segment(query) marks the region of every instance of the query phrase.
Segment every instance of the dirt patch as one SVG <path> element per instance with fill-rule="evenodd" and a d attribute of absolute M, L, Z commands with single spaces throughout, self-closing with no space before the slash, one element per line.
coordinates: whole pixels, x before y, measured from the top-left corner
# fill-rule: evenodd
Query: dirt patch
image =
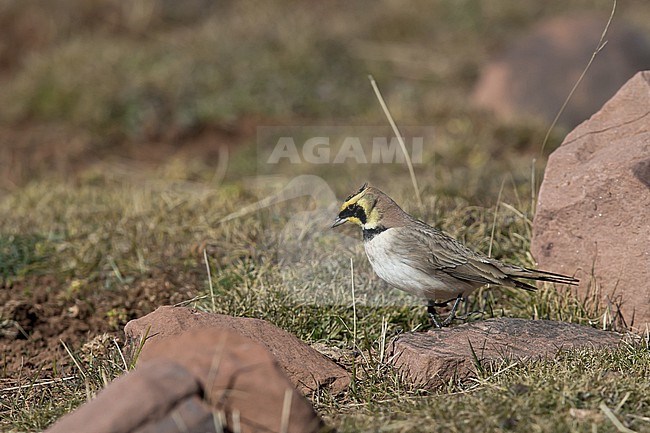
<path fill-rule="evenodd" d="M 11 190 L 37 179 L 50 178 L 74 181 L 86 170 L 109 165 L 109 169 L 116 164 L 132 168 L 136 172 L 149 169 L 154 170 L 172 158 L 185 159 L 200 159 L 204 164 L 217 166 L 223 148 L 233 149 L 254 139 L 256 132 L 257 119 L 242 119 L 231 126 L 208 126 L 189 131 L 165 131 L 162 135 L 155 133 L 140 140 L 116 137 L 99 136 L 81 129 L 59 124 L 48 124 L 28 123 L 18 126 L 0 126 L 0 190 Z"/>
<path fill-rule="evenodd" d="M 145 315 L 162 305 L 179 303 L 195 297 L 206 275 L 181 273 L 174 269 L 158 270 L 130 284 L 117 288 L 105 289 L 100 280 L 80 294 L 70 289 L 71 282 L 62 282 L 53 277 L 31 276 L 17 282 L 5 283 L 0 276 L 0 378 L 13 378 L 37 375 L 44 378 L 72 362 L 60 341 L 64 341 L 73 351 L 79 349 L 83 344 L 104 333 L 120 338 L 126 321 Z M 230 127 L 208 126 L 193 131 L 168 131 L 165 136 L 147 137 L 140 141 L 124 138 L 102 137 L 82 129 L 60 124 L 40 124 L 32 122 L 10 126 L 0 126 L 0 192 L 16 190 L 31 181 L 39 179 L 52 179 L 75 182 L 88 170 L 109 170 L 115 165 L 124 165 L 139 173 L 154 170 L 172 158 L 200 159 L 203 163 L 217 166 L 223 147 L 234 148 L 255 138 L 257 120 L 243 119 Z"/>
<path fill-rule="evenodd" d="M 36 375 L 43 379 L 71 363 L 61 341 L 73 350 L 78 350 L 83 344 L 105 333 L 122 341 L 123 335 L 122 330 L 127 321 L 149 313 L 161 305 L 175 304 L 195 297 L 204 276 L 165 271 L 159 271 L 149 277 L 128 285 L 113 289 L 96 288 L 73 299 L 65 295 L 66 291 L 62 285 L 48 277 L 36 277 L 11 285 L 0 286 L 0 352 L 2 356 L 0 363 L 0 378 L 14 378 Z"/>
<path fill-rule="evenodd" d="M 197 0 L 187 1 L 182 4 L 166 1 L 152 1 L 146 14 L 141 8 L 126 5 L 117 0 L 97 0 L 90 3 L 83 0 L 54 0 L 47 2 L 40 2 L 36 0 L 23 0 L 19 2 L 3 2 L 0 18 L 0 70 L 16 70 L 28 56 L 45 51 L 56 45 L 89 34 L 119 35 L 120 37 L 149 38 L 157 31 L 185 25 L 202 20 L 213 10 L 223 10 L 229 4 L 216 4 L 208 0 Z"/>
<path fill-rule="evenodd" d="M 30 125 L 18 127 L 0 127 L 0 189 L 12 189 L 24 184 L 42 175 L 57 175 L 76 172 L 80 168 L 98 161 L 91 150 L 96 146 L 91 135 L 82 131 L 59 125 Z"/>

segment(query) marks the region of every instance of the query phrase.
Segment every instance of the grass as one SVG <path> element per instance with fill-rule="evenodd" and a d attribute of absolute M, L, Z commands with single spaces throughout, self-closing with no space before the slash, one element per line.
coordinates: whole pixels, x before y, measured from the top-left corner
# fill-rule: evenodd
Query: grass
<path fill-rule="evenodd" d="M 106 333 L 95 337 L 69 355 L 80 368 L 68 374 L 61 374 L 49 379 L 40 379 L 38 375 L 22 376 L 0 380 L 2 387 L 0 391 L 0 413 L 2 413 L 1 431 L 42 431 L 59 418 L 92 398 L 98 392 L 109 384 L 111 380 L 126 372 L 121 352 Z"/>
<path fill-rule="evenodd" d="M 3 235 L 0 234 L 0 282 L 23 275 L 37 273 L 41 264 L 47 259 L 47 256 L 52 254 L 51 242 L 48 242 L 46 238 L 38 234 L 24 234 Z"/>
<path fill-rule="evenodd" d="M 37 226 L 47 233 L 59 233 L 51 245 L 59 254 L 45 259 L 50 272 L 63 280 L 82 280 L 93 290 L 110 290 L 122 280 L 143 278 L 149 268 L 162 264 L 182 272 L 194 270 L 200 290 L 191 306 L 208 311 L 266 319 L 312 344 L 320 343 L 343 352 L 341 362 L 356 373 L 353 390 L 339 397 L 325 393 L 313 397 L 318 411 L 341 431 L 496 431 L 500 430 L 529 431 L 531 424 L 540 431 L 591 431 L 593 425 L 600 431 L 615 431 L 612 423 L 599 407 L 603 403 L 627 426 L 642 432 L 650 426 L 646 418 L 650 407 L 647 378 L 650 362 L 647 341 L 629 344 L 614 352 L 582 351 L 561 353 L 557 359 L 511 366 L 505 372 L 487 365 L 475 383 L 449 383 L 447 388 L 432 394 L 410 387 L 380 359 L 381 345 L 399 332 L 422 328 L 427 323 L 426 310 L 404 294 L 387 289 L 373 275 L 355 232 L 350 237 L 328 230 L 314 232 L 307 242 L 295 239 L 285 232 L 293 214 L 306 208 L 303 199 L 223 223 L 217 223 L 241 202 L 255 201 L 253 193 L 235 185 L 210 186 L 196 182 L 191 189 L 173 192 L 183 183 L 174 179 L 145 189 L 144 185 L 124 178 L 118 183 L 107 178 L 92 184 L 49 186 L 34 184 L 2 201 L 4 232 L 9 226 L 20 232 Z M 71 348 L 85 373 L 72 366 L 59 374 L 74 378 L 64 382 L 25 388 L 19 393 L 4 393 L 1 411 L 7 427 L 15 431 L 40 429 L 102 388 L 107 381 L 125 371 L 116 349 L 109 344 L 107 353 L 89 359 L 82 347 Z M 471 207 L 463 200 L 425 195 L 423 217 L 483 252 L 488 252 L 494 220 L 493 256 L 528 266 L 529 210 L 503 207 L 494 217 L 494 208 Z M 479 290 L 466 309 L 484 309 L 488 315 L 562 320 L 601 327 L 603 318 L 602 307 L 547 286 L 535 294 L 501 290 Z M 210 254 L 215 309 L 212 304 L 202 249 L 194 245 L 205 245 Z M 350 258 L 353 262 L 357 307 L 354 315 L 350 290 Z M 5 381 L 4 387 L 42 380 L 37 376 Z M 406 195 L 412 194 L 407 172 L 400 181 Z M 33 202 L 40 202 L 39 212 L 33 212 Z M 84 292 L 74 292 L 73 296 L 84 298 Z M 356 338 L 352 328 L 356 317 Z"/>
<path fill-rule="evenodd" d="M 561 353 L 556 359 L 525 365 L 515 365 L 495 371 L 487 371 L 470 386 L 450 384 L 449 388 L 434 395 L 419 395 L 417 391 L 408 391 L 392 384 L 387 386 L 378 380 L 368 380 L 360 386 L 367 394 L 358 399 L 352 414 L 348 412 L 341 422 L 341 431 L 450 431 L 455 432 L 508 431 L 618 431 L 598 407 L 603 403 L 611 408 L 618 418 L 641 431 L 648 430 L 647 422 L 638 417 L 648 413 L 647 383 L 640 384 L 630 377 L 638 378 L 648 373 L 648 356 L 641 346 L 622 348 L 612 353 L 584 351 Z"/>
<path fill-rule="evenodd" d="M 362 122 L 376 119 L 377 107 L 371 91 L 359 91 L 367 87 L 366 75 L 371 72 L 379 82 L 394 116 L 417 123 L 440 125 L 440 121 L 465 108 L 468 91 L 473 84 L 481 63 L 495 46 L 505 44 L 512 35 L 540 17 L 589 10 L 607 14 L 612 7 L 609 0 L 540 3 L 529 0 L 501 6 L 474 0 L 463 1 L 461 7 L 455 1 L 441 0 L 410 9 L 388 4 L 368 10 L 362 6 L 343 8 L 332 5 L 285 7 L 276 5 L 254 6 L 236 3 L 195 17 L 191 25 L 175 20 L 165 21 L 171 7 L 163 2 L 148 15 L 132 16 L 137 10 L 115 7 L 110 0 L 98 2 L 122 17 L 122 25 L 104 21 L 81 0 L 73 0 L 64 8 L 57 1 L 44 6 L 55 21 L 41 37 L 48 49 L 26 49 L 21 52 L 18 71 L 10 75 L 0 99 L 0 117 L 14 121 L 34 120 L 63 122 L 85 128 L 97 134 L 138 139 L 182 136 L 210 124 L 230 125 L 245 114 L 276 118 L 351 118 Z M 647 28 L 647 9 L 633 3 L 618 14 Z M 21 15 L 19 3 L 7 7 L 6 16 L 18 19 Z M 78 26 L 62 9 L 73 10 L 86 25 Z M 11 32 L 11 20 L 7 18 L 8 37 L 20 38 Z"/>
<path fill-rule="evenodd" d="M 92 135 L 89 146 L 105 150 L 117 142 L 182 141 L 207 126 L 227 130 L 250 115 L 272 124 L 386 125 L 366 77 L 375 76 L 397 125 L 434 125 L 436 135 L 421 164 L 413 165 L 423 204 L 418 205 L 406 166 L 290 165 L 266 177 L 255 160 L 264 145 L 247 136 L 233 144 L 225 177 L 215 178 L 215 168 L 199 159 L 173 158 L 150 168 L 124 169 L 105 161 L 87 166 L 69 181 L 44 175 L 0 193 L 0 279 L 3 289 L 29 292 L 34 277 L 45 276 L 62 314 L 92 298 L 125 296 L 123 303 L 103 313 L 108 330 L 121 329 L 144 296 L 130 299 L 131 288 L 151 279 L 168 291 L 189 290 L 186 304 L 207 311 L 267 319 L 316 347 L 328 347 L 354 376 L 353 385 L 345 395 L 315 394 L 311 400 L 320 414 L 340 431 L 523 431 L 650 431 L 650 350 L 647 336 L 612 351 L 565 351 L 552 360 L 477 367 L 478 377 L 472 382 L 451 382 L 443 389 L 431 393 L 408 385 L 381 358 L 388 340 L 401 332 L 420 329 L 428 323 L 425 310 L 416 299 L 386 287 L 373 273 L 365 257 L 357 231 L 344 226 L 338 232 L 327 229 L 335 212 L 334 196 L 344 197 L 367 179 L 386 191 L 410 212 L 478 250 L 514 264 L 533 266 L 529 251 L 535 190 L 531 177 L 532 158 L 538 156 L 547 126 L 527 123 L 504 125 L 466 105 L 467 94 L 487 54 L 540 17 L 589 10 L 610 11 L 610 1 L 536 2 L 532 0 L 500 5 L 472 0 L 460 2 L 441 0 L 409 8 L 394 2 L 356 6 L 252 6 L 239 1 L 204 14 L 182 14 L 166 3 L 146 16 L 106 1 L 97 2 L 123 18 L 120 25 L 99 18 L 92 8 L 75 0 L 66 5 L 87 24 L 77 27 L 58 1 L 47 5 L 57 26 L 35 49 L 29 43 L 2 79 L 8 92 L 0 92 L 0 117 L 5 127 L 52 122 L 72 126 Z M 39 431 L 84 402 L 127 369 L 118 349 L 103 332 L 68 343 L 67 363 L 45 371 L 0 369 L 0 431 Z M 470 300 L 464 311 L 484 310 L 486 315 L 559 320 L 607 329 L 618 326 L 594 294 L 585 298 L 547 286 L 533 294 L 481 288 Z M 303 195 L 223 222 L 225 217 L 280 191 L 298 174 L 311 174 L 330 189 Z M 619 5 L 620 15 L 646 26 L 650 13 L 642 2 Z M 176 285 L 154 279 L 164 272 L 182 276 Z M 20 1 L 6 7 L 7 16 L 21 16 Z M 552 133 L 547 150 L 559 145 L 561 134 Z M 0 331 L 11 321 L 0 307 Z M 351 291 L 351 262 L 354 267 L 354 304 Z M 337 133 L 344 137 L 349 131 L 342 125 Z M 208 255 L 210 282 L 204 252 Z"/>

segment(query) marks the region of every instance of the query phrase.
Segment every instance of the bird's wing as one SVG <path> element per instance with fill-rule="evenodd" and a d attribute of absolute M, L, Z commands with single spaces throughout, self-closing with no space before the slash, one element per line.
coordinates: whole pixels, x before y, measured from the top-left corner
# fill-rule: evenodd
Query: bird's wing
<path fill-rule="evenodd" d="M 501 270 L 488 258 L 476 253 L 449 236 L 434 228 L 422 223 L 412 227 L 402 227 L 396 228 L 393 238 L 393 248 L 401 253 L 408 261 L 410 265 L 426 273 L 445 273 L 452 277 L 478 285 L 491 283 L 503 285 L 511 285 L 507 275 Z"/>
<path fill-rule="evenodd" d="M 491 284 L 519 288 L 531 291 L 537 290 L 536 286 L 517 280 L 520 278 L 571 285 L 575 285 L 580 281 L 572 277 L 549 272 L 529 269 L 504 263 L 473 251 L 446 234 L 417 220 L 414 226 L 396 228 L 393 245 L 396 251 L 407 258 L 409 265 L 425 273 L 444 273 L 454 278 L 467 282 L 476 286 Z"/>

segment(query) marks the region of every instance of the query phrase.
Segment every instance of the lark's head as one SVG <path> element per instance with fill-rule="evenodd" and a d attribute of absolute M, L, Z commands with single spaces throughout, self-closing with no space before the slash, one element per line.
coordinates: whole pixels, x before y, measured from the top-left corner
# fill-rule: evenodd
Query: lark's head
<path fill-rule="evenodd" d="M 379 228 L 387 228 L 398 225 L 403 220 L 408 217 L 393 200 L 378 189 L 365 183 L 357 192 L 349 196 L 340 208 L 340 211 L 332 227 L 336 227 L 347 222 L 351 222 L 360 226 L 365 230 L 371 230 Z"/>

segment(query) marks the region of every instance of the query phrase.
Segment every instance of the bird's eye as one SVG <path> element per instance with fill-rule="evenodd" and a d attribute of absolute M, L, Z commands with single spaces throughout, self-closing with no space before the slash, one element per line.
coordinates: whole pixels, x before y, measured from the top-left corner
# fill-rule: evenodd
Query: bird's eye
<path fill-rule="evenodd" d="M 355 203 L 348 206 L 339 213 L 339 218 L 348 218 L 352 217 L 356 218 L 360 221 L 365 224 L 367 219 L 365 210 L 359 204 Z"/>
<path fill-rule="evenodd" d="M 348 206 L 339 213 L 339 217 L 342 218 L 347 218 L 353 216 L 355 212 L 355 206 L 357 205 L 352 205 Z"/>

